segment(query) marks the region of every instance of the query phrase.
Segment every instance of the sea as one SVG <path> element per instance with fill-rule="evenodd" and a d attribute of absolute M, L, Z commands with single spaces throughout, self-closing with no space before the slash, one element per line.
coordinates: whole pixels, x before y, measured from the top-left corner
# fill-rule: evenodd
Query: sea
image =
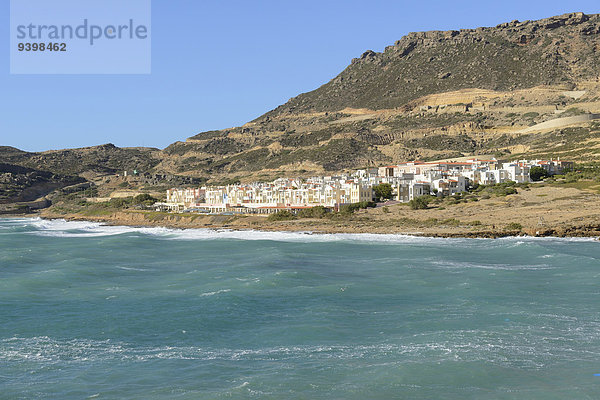
<path fill-rule="evenodd" d="M 474 399 L 600 399 L 600 241 L 593 239 L 522 238 L 484 239 L 446 239 L 374 234 L 324 234 L 214 230 L 184 230 L 107 226 L 86 222 L 49 221 L 38 219 L 0 219 L 0 399 Z"/>

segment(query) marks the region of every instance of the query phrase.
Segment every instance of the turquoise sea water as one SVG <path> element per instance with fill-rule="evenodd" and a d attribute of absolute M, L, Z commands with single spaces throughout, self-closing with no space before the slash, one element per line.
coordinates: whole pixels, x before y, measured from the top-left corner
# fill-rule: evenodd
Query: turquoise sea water
<path fill-rule="evenodd" d="M 202 230 L 176 231 L 158 228 L 108 227 L 90 223 L 14 219 L 0 221 L 0 399 L 210 399 L 231 398 L 308 399 L 600 399 L 600 357 L 600 242 L 592 240 L 538 239 L 434 239 L 370 235 L 310 235 L 298 233 L 225 232 Z"/>

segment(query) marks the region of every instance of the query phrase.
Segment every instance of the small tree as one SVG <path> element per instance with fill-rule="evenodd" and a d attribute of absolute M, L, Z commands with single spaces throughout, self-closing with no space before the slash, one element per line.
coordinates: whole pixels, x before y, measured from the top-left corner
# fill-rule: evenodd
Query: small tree
<path fill-rule="evenodd" d="M 530 177 L 532 181 L 540 181 L 549 176 L 548 172 L 543 168 L 539 166 L 535 166 L 530 169 Z"/>
<path fill-rule="evenodd" d="M 145 193 L 137 195 L 134 199 L 134 202 L 137 204 L 152 205 L 158 200 L 146 193 Z"/>
<path fill-rule="evenodd" d="M 429 200 L 430 202 L 430 197 L 428 196 L 420 196 L 409 201 L 409 205 L 413 210 L 426 209 L 428 208 Z"/>
<path fill-rule="evenodd" d="M 377 201 L 388 200 L 392 198 L 393 196 L 393 191 L 392 186 L 388 183 L 384 183 L 372 187 Z"/>
<path fill-rule="evenodd" d="M 132 197 L 128 197 L 126 198 L 111 198 L 110 201 L 110 205 L 115 208 L 126 208 L 133 203 L 133 199 Z"/>

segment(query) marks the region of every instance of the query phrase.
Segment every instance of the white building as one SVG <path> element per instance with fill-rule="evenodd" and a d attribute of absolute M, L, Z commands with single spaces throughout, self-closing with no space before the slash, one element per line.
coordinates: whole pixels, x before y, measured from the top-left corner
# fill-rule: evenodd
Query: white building
<path fill-rule="evenodd" d="M 470 184 L 476 183 L 490 185 L 511 181 L 521 183 L 530 181 L 529 173 L 532 166 L 541 166 L 551 173 L 574 167 L 572 163 L 562 161 L 524 160 L 502 163 L 494 159 L 488 160 L 473 159 L 462 162 L 443 162 L 427 163 L 418 161 L 392 166 L 359 170 L 350 175 L 313 177 L 308 179 L 280 178 L 270 183 L 258 182 L 250 184 L 212 187 L 169 189 L 167 193 L 167 202 L 160 206 L 165 209 L 181 211 L 185 209 L 208 210 L 212 212 L 220 212 L 233 209 L 240 212 L 274 212 L 280 209 L 298 209 L 319 206 L 336 208 L 344 204 L 373 201 L 373 187 L 386 182 L 392 186 L 395 200 L 406 202 L 417 197 L 434 193 L 441 195 L 448 196 L 467 191 Z"/>

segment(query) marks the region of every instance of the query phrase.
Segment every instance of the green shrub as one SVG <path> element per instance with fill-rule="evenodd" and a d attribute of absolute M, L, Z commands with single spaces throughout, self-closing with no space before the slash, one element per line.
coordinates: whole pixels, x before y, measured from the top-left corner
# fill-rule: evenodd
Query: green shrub
<path fill-rule="evenodd" d="M 376 203 L 371 201 L 362 201 L 364 202 L 360 202 L 343 205 L 340 208 L 339 212 L 341 213 L 350 214 L 361 209 L 372 208 L 376 207 Z"/>
<path fill-rule="evenodd" d="M 588 113 L 586 111 L 575 107 L 570 107 L 572 108 L 568 108 L 564 113 L 563 111 L 562 116 L 575 116 L 584 114 Z"/>
<path fill-rule="evenodd" d="M 420 196 L 409 201 L 409 206 L 414 210 L 425 209 L 429 208 L 429 203 L 432 197 L 428 196 Z"/>
<path fill-rule="evenodd" d="M 485 199 L 490 198 L 491 195 L 500 196 L 505 196 L 518 193 L 515 187 L 517 182 L 510 181 L 506 182 L 492 185 L 478 185 L 473 191 L 482 195 L 481 197 Z"/>
<path fill-rule="evenodd" d="M 133 202 L 133 197 L 128 197 L 124 198 L 114 198 L 110 199 L 110 206 L 114 207 L 115 208 L 125 208 L 132 204 Z"/>
<path fill-rule="evenodd" d="M 523 118 L 528 119 L 533 119 L 539 116 L 539 113 L 535 112 L 528 112 L 523 115 Z"/>
<path fill-rule="evenodd" d="M 145 201 L 151 200 L 155 200 L 152 196 L 146 193 L 145 193 L 135 196 L 134 201 L 138 203 L 141 203 Z"/>
<path fill-rule="evenodd" d="M 362 208 L 357 204 L 359 203 L 352 203 L 354 204 L 349 204 L 343 205 L 340 207 L 339 212 L 345 214 L 351 214 L 360 209 Z"/>
<path fill-rule="evenodd" d="M 521 224 L 514 222 L 510 222 L 506 227 L 507 230 L 514 231 L 521 231 L 523 227 L 522 226 Z"/>
<path fill-rule="evenodd" d="M 461 221 L 454 218 L 450 218 L 452 219 L 441 220 L 440 225 L 449 226 L 455 226 L 453 227 L 459 226 L 461 225 Z"/>
<path fill-rule="evenodd" d="M 141 204 L 149 206 L 152 205 L 157 202 L 157 199 L 148 194 L 144 193 L 144 194 L 137 195 L 133 200 L 134 205 L 135 204 Z"/>
<path fill-rule="evenodd" d="M 84 190 L 81 192 L 84 197 L 89 197 L 87 198 L 93 197 L 97 197 L 98 195 L 98 188 L 95 186 L 93 186 L 89 188 Z"/>
<path fill-rule="evenodd" d="M 296 218 L 292 212 L 285 210 L 281 211 L 279 211 L 273 214 L 269 215 L 268 220 L 271 221 L 281 221 L 292 220 Z"/>
<path fill-rule="evenodd" d="M 299 211 L 298 216 L 300 218 L 323 218 L 328 212 L 326 208 L 322 206 L 318 206 L 310 208 Z"/>

